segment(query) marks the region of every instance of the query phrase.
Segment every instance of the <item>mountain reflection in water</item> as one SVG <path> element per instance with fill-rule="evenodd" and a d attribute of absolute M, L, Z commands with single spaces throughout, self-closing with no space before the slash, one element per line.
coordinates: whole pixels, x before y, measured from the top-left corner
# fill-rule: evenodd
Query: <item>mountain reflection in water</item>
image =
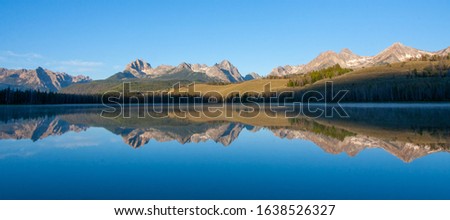
<path fill-rule="evenodd" d="M 253 132 L 258 132 L 263 129 L 270 130 L 276 137 L 290 139 L 301 139 L 310 141 L 328 153 L 334 154 L 345 153 L 351 156 L 355 156 L 365 148 L 381 148 L 405 162 L 409 162 L 435 152 L 450 152 L 450 105 L 443 104 L 439 105 L 427 104 L 419 106 L 403 106 L 389 105 L 373 107 L 361 105 L 349 106 L 344 108 L 350 117 L 346 118 L 338 117 L 319 117 L 315 118 L 303 116 L 293 117 L 270 117 L 265 114 L 260 114 L 252 119 L 238 115 L 242 108 L 233 109 L 233 117 L 220 116 L 215 118 L 193 117 L 179 118 L 176 113 L 170 112 L 166 118 L 138 117 L 138 107 L 130 107 L 130 118 L 117 117 L 112 119 L 100 116 L 103 106 L 32 106 L 4 107 L 0 108 L 0 139 L 28 139 L 36 141 L 55 135 L 62 135 L 70 131 L 78 132 L 80 135 L 91 127 L 100 127 L 122 137 L 123 142 L 134 148 L 155 144 L 152 140 L 159 142 L 176 141 L 181 144 L 205 142 L 210 140 L 225 146 L 233 146 L 233 143 L 244 129 Z M 281 108 L 278 112 L 286 111 Z"/>

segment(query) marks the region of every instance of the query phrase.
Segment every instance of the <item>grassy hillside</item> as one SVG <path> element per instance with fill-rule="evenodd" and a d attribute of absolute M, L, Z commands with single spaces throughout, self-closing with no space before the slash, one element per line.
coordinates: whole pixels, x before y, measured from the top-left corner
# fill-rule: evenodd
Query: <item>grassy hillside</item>
<path fill-rule="evenodd" d="M 313 90 L 323 92 L 326 81 L 332 81 L 334 86 L 334 90 L 347 90 L 349 91 L 344 100 L 345 101 L 361 101 L 365 102 L 382 101 L 450 101 L 450 60 L 441 62 L 437 61 L 414 61 L 359 69 L 343 75 L 330 79 L 323 79 L 311 84 L 299 87 L 294 87 L 293 90 L 297 92 L 297 97 L 302 96 L 305 92 Z"/>
<path fill-rule="evenodd" d="M 132 90 L 144 92 L 145 91 L 173 91 L 173 85 L 180 82 L 181 87 L 180 91 L 183 92 L 187 91 L 187 85 L 194 83 L 190 81 L 166 80 L 157 81 L 155 80 L 150 80 L 135 79 L 131 80 L 126 80 L 122 81 L 112 80 L 99 80 L 83 84 L 75 84 L 61 90 L 60 93 L 77 94 L 101 94 L 107 91 L 122 91 L 124 82 L 130 82 Z M 239 83 L 220 85 L 212 83 L 196 82 L 195 87 L 197 92 L 205 93 L 209 91 L 216 91 L 222 94 L 227 94 L 231 92 L 236 92 L 253 91 L 260 92 L 264 91 L 264 86 L 270 83 L 272 90 L 285 89 L 288 81 L 287 79 L 273 79 L 269 80 L 265 79 L 259 79 L 257 80 L 247 81 Z"/>
<path fill-rule="evenodd" d="M 256 79 L 258 80 L 245 81 L 243 82 L 224 85 L 219 85 L 205 84 L 199 83 L 195 85 L 195 91 L 204 94 L 207 92 L 215 91 L 223 95 L 230 94 L 236 92 L 242 93 L 247 92 L 263 92 L 266 85 L 270 84 L 272 91 L 279 90 L 283 90 L 287 88 L 288 79 Z M 179 92 L 187 92 L 187 87 L 182 87 Z"/>
<path fill-rule="evenodd" d="M 165 90 L 172 87 L 174 84 L 179 83 L 182 85 L 186 85 L 190 83 L 189 81 L 169 80 L 160 81 L 140 79 L 133 79 L 131 80 L 126 80 L 122 81 L 114 80 L 99 80 L 93 81 L 89 83 L 79 84 L 75 84 L 68 87 L 62 89 L 59 93 L 74 94 L 102 94 L 108 91 L 122 91 L 124 82 L 131 82 L 131 90 L 144 92 L 147 91 L 156 91 Z"/>

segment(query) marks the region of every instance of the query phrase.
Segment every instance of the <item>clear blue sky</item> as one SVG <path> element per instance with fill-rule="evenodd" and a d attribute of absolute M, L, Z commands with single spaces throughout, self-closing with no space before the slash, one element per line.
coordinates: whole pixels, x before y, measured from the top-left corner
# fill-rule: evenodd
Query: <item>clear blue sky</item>
<path fill-rule="evenodd" d="M 238 0 L 180 1 L 171 0 L 147 1 L 12 1 L 0 0 L 0 66 L 8 68 L 35 68 L 39 66 L 58 71 L 65 71 L 71 74 L 86 74 L 95 79 L 104 78 L 123 69 L 126 64 L 137 58 L 141 58 L 156 66 L 162 64 L 176 65 L 182 62 L 213 64 L 227 58 L 244 74 L 254 71 L 264 75 L 276 66 L 288 64 L 294 65 L 306 63 L 321 52 L 328 50 L 340 51 L 344 46 L 361 55 L 373 55 L 397 41 L 416 48 L 432 51 L 450 46 L 450 0 L 392 1 L 295 1 L 285 1 L 281 0 L 263 1 Z"/>

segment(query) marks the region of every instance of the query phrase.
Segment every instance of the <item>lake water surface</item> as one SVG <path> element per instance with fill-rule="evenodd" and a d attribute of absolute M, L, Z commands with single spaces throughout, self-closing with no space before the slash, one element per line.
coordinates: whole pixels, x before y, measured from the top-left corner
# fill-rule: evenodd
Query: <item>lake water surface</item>
<path fill-rule="evenodd" d="M 103 106 L 32 106 L 0 107 L 0 199 L 450 199 L 450 104 L 386 104 L 359 105 L 353 104 L 344 107 L 350 117 L 273 117 L 261 116 L 250 118 L 238 116 L 211 119 L 187 117 L 181 119 L 171 113 L 165 118 L 139 118 L 132 114 L 130 118 L 109 118 L 100 116 Z"/>

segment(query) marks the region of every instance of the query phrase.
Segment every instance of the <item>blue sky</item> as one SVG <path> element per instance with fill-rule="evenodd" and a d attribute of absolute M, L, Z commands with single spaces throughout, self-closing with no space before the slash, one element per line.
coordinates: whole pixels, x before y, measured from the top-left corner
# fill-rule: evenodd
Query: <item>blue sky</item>
<path fill-rule="evenodd" d="M 361 55 L 373 55 L 395 42 L 425 50 L 434 51 L 450 46 L 450 1 L 357 1 L 263 1 L 238 0 L 180 1 L 171 0 L 151 1 L 12 1 L 0 0 L 0 67 L 13 68 L 34 68 L 41 66 L 52 70 L 63 71 L 73 74 L 86 74 L 95 79 L 105 78 L 123 69 L 126 64 L 139 57 L 147 61 L 153 66 L 164 64 L 176 65 L 182 62 L 213 64 L 227 58 L 244 74 L 254 71 L 264 75 L 276 66 L 288 64 L 294 65 L 306 63 L 322 52 L 328 50 L 338 51 L 345 47 Z"/>

